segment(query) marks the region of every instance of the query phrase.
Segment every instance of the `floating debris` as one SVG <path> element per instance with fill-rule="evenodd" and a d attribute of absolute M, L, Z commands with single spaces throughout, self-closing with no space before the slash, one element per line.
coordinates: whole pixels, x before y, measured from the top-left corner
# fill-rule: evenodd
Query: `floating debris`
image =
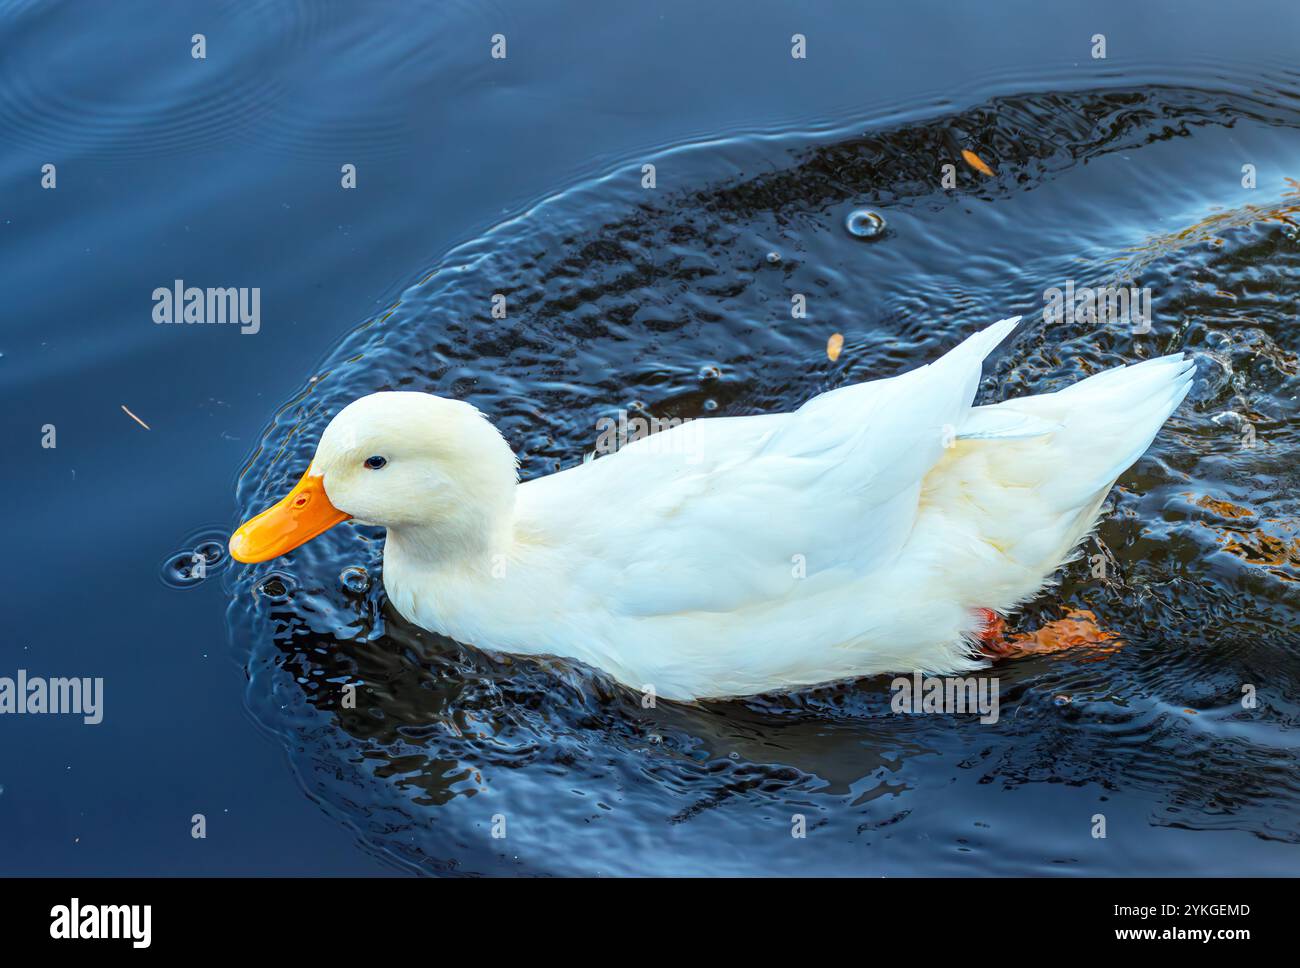
<path fill-rule="evenodd" d="M 828 340 L 826 350 L 827 356 L 832 362 L 837 361 L 843 348 L 844 338 L 842 334 L 836 332 L 831 335 Z"/>
<path fill-rule="evenodd" d="M 121 408 L 125 413 L 146 430 L 152 429 L 146 423 L 123 404 Z"/>
<path fill-rule="evenodd" d="M 963 159 L 969 166 L 987 176 L 993 177 L 995 173 L 979 156 L 972 151 L 963 148 L 961 153 Z"/>
<path fill-rule="evenodd" d="M 845 226 L 849 233 L 859 238 L 870 239 L 878 238 L 884 234 L 886 227 L 886 223 L 882 215 L 867 209 L 858 209 L 849 213 L 845 221 Z"/>

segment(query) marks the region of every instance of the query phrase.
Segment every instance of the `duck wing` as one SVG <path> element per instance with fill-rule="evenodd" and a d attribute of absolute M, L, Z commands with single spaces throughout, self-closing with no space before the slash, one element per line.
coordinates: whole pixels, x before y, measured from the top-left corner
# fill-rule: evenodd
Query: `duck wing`
<path fill-rule="evenodd" d="M 601 609 L 628 616 L 670 615 L 685 612 L 728 612 L 785 600 L 806 578 L 818 583 L 855 580 L 894 561 L 914 526 L 923 479 L 960 435 L 972 408 L 984 358 L 1016 327 L 1017 316 L 977 332 L 935 362 L 898 376 L 825 392 L 789 414 L 697 420 L 639 440 L 608 456 L 520 487 L 520 514 L 566 548 L 567 568 L 575 586 L 601 589 Z"/>

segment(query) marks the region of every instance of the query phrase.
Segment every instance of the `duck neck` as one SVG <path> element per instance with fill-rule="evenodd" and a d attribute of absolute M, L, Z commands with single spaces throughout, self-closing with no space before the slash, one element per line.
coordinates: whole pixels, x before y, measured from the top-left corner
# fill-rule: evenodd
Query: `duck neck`
<path fill-rule="evenodd" d="M 407 564 L 426 570 L 441 571 L 451 569 L 470 571 L 489 570 L 509 555 L 514 543 L 514 504 L 512 487 L 508 504 L 468 509 L 454 520 L 444 520 L 432 525 L 413 524 L 390 527 L 387 532 L 385 557 L 395 553 Z"/>

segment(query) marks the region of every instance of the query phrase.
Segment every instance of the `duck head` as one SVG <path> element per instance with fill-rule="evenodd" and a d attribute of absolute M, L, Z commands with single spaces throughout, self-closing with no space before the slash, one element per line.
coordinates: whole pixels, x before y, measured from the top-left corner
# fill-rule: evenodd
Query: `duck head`
<path fill-rule="evenodd" d="M 302 478 L 281 501 L 239 526 L 228 543 L 232 557 L 246 563 L 266 561 L 286 553 L 348 518 L 415 536 L 435 555 L 469 552 L 488 544 L 512 515 L 517 474 L 517 459 L 497 430 L 471 404 L 418 392 L 378 392 L 352 402 L 335 416 L 320 437 L 314 458 Z"/>

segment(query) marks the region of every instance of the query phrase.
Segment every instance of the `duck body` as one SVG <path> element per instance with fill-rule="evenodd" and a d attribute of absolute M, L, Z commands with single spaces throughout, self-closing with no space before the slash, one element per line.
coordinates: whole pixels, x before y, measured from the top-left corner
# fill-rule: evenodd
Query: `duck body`
<path fill-rule="evenodd" d="M 976 333 L 938 360 L 902 375 L 824 392 L 792 413 L 698 420 L 633 442 L 614 453 L 552 475 L 516 485 L 513 454 L 495 429 L 468 405 L 423 394 L 381 393 L 356 401 L 334 418 L 313 464 L 334 506 L 367 520 L 348 506 L 350 484 L 331 482 L 335 459 L 357 462 L 367 450 L 386 445 L 404 419 L 441 427 L 447 441 L 425 450 L 437 472 L 417 499 L 419 483 L 403 482 L 412 505 L 440 492 L 425 518 L 373 513 L 367 519 L 388 525 L 383 583 L 394 608 L 409 621 L 467 644 L 509 653 L 560 656 L 588 663 L 634 689 L 679 701 L 738 696 L 886 673 L 959 673 L 985 665 L 974 644 L 991 610 L 1004 614 L 1036 595 L 1094 526 L 1100 505 L 1117 477 L 1139 457 L 1190 388 L 1192 364 L 1178 354 L 1103 372 L 1060 391 L 973 407 L 984 357 L 1014 329 L 1018 316 Z M 475 482 L 455 487 L 472 464 Z"/>

